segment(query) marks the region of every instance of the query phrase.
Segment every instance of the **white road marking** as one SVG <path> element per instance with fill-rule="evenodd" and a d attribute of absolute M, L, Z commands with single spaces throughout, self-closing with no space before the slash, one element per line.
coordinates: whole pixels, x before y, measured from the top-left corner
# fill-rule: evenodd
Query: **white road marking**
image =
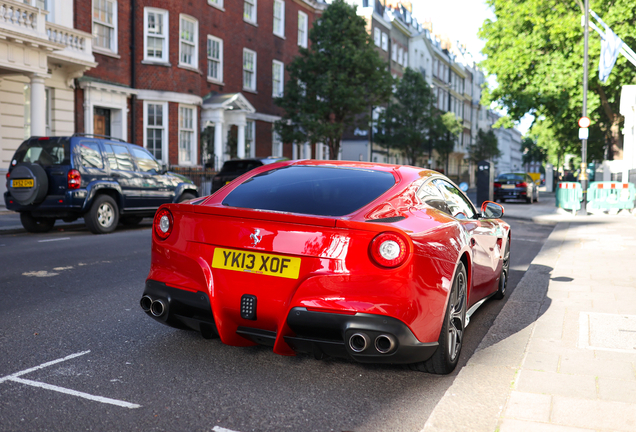
<path fill-rule="evenodd" d="M 56 238 L 52 239 L 40 240 L 37 242 L 51 242 L 55 241 L 70 240 L 70 237 L 66 237 L 64 238 Z"/>
<path fill-rule="evenodd" d="M 224 428 L 217 426 L 216 426 L 211 430 L 214 432 L 238 432 Z"/>
<path fill-rule="evenodd" d="M 11 378 L 16 377 L 36 371 L 53 365 L 62 362 L 84 355 L 90 353 L 90 349 L 86 351 L 80 352 L 55 360 L 47 362 L 35 367 L 31 368 L 0 378 L 0 383 Z"/>
<path fill-rule="evenodd" d="M 50 277 L 54 276 L 59 275 L 59 273 L 49 272 L 45 270 L 40 271 L 26 272 L 22 274 L 23 276 L 34 277 Z"/>
<path fill-rule="evenodd" d="M 132 409 L 141 407 L 140 405 L 127 402 L 89 394 L 44 383 L 36 381 L 21 379 L 23 378 L 9 378 L 9 380 L 23 384 L 55 391 L 99 402 Z"/>
<path fill-rule="evenodd" d="M 19 378 L 21 376 L 77 357 L 90 353 L 90 350 L 69 355 L 63 358 L 44 363 L 38 366 L 21 371 L 4 377 L 0 377 L 0 383 L 7 381 L 11 381 L 26 385 L 28 385 L 71 395 L 99 402 L 132 409 L 142 407 L 140 405 L 118 400 L 94 395 L 36 381 Z"/>

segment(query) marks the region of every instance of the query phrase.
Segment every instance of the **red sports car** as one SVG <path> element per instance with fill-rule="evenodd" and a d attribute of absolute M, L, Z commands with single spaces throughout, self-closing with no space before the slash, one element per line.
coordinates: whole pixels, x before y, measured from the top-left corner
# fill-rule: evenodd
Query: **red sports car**
<path fill-rule="evenodd" d="M 468 198 L 449 179 L 434 171 L 416 167 L 357 162 L 304 160 L 283 162 L 260 167 L 236 179 L 211 196 L 160 207 L 154 219 L 151 266 L 140 305 L 148 315 L 172 327 L 199 330 L 204 337 L 220 337 L 223 343 L 238 346 L 269 344 L 277 354 L 311 353 L 320 358 L 326 355 L 349 357 L 359 362 L 409 364 L 413 369 L 442 374 L 451 372 L 456 366 L 471 313 L 489 297 L 503 298 L 509 266 L 510 226 L 501 220 L 503 206 L 487 201 L 478 212 Z"/>

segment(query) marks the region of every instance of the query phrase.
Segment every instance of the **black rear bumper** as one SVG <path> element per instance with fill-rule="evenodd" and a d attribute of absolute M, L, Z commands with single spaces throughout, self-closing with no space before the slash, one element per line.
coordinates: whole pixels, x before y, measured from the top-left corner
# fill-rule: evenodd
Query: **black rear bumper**
<path fill-rule="evenodd" d="M 351 358 L 362 363 L 376 363 L 407 364 L 423 361 L 431 357 L 438 347 L 438 342 L 423 343 L 418 340 L 406 324 L 395 318 L 379 315 L 360 313 L 352 315 L 327 312 L 308 311 L 304 306 L 291 309 L 287 317 L 287 325 L 294 332 L 293 336 L 284 336 L 285 342 L 296 352 L 309 353 L 319 358 L 325 356 Z M 201 292 L 192 292 L 170 287 L 160 282 L 148 280 L 141 301 L 142 307 L 151 318 L 173 327 L 198 331 L 205 337 L 214 337 L 218 334 L 208 294 Z M 273 346 L 277 336 L 275 332 L 261 330 L 257 328 L 240 326 L 237 330 L 238 334 L 259 344 Z M 143 301 L 161 302 L 162 314 L 153 314 L 148 305 L 144 306 Z M 366 342 L 364 348 L 354 352 L 351 342 L 353 335 Z M 379 337 L 384 344 L 377 342 Z M 387 347 L 387 341 L 391 342 Z"/>
<path fill-rule="evenodd" d="M 336 357 L 349 357 L 359 362 L 366 363 L 380 363 L 407 364 L 423 361 L 431 357 L 438 347 L 438 342 L 424 343 L 420 342 L 403 322 L 395 318 L 372 314 L 358 313 L 354 315 L 309 311 L 305 308 L 297 307 L 291 310 L 287 319 L 288 326 L 295 332 L 296 336 L 284 336 L 285 341 L 296 351 L 310 353 L 319 356 L 323 354 Z M 368 338 L 368 346 L 360 352 L 356 352 L 351 348 L 350 339 L 355 335 L 361 335 Z M 385 353 L 378 351 L 375 342 L 379 336 L 387 337 L 395 342 L 394 347 Z"/>

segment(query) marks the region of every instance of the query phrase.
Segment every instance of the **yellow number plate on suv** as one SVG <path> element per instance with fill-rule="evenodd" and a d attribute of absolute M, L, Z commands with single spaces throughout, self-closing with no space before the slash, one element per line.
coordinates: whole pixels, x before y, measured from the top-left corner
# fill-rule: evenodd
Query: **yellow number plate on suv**
<path fill-rule="evenodd" d="M 33 187 L 34 185 L 34 180 L 32 179 L 14 179 L 12 180 L 11 181 L 11 186 L 15 188 L 20 188 Z"/>
<path fill-rule="evenodd" d="M 300 269 L 301 259 L 296 257 L 289 257 L 271 254 L 266 254 L 254 252 L 249 252 L 230 249 L 216 248 L 214 252 L 212 263 L 212 267 L 222 269 L 268 275 L 293 279 L 298 279 Z"/>

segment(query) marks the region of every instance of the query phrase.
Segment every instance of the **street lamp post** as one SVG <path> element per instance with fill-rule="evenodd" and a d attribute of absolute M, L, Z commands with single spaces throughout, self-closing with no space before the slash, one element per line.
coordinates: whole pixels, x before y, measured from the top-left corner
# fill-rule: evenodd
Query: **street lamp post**
<path fill-rule="evenodd" d="M 584 64 L 583 87 L 583 100 L 582 117 L 587 118 L 587 103 L 588 81 L 588 50 L 589 28 L 589 0 L 585 0 L 584 5 L 585 10 L 584 13 L 585 17 L 584 34 Z M 582 200 L 580 214 L 585 216 L 587 213 L 587 190 L 588 186 L 587 165 L 587 137 L 582 139 L 582 156 L 580 180 L 582 189 Z"/>

